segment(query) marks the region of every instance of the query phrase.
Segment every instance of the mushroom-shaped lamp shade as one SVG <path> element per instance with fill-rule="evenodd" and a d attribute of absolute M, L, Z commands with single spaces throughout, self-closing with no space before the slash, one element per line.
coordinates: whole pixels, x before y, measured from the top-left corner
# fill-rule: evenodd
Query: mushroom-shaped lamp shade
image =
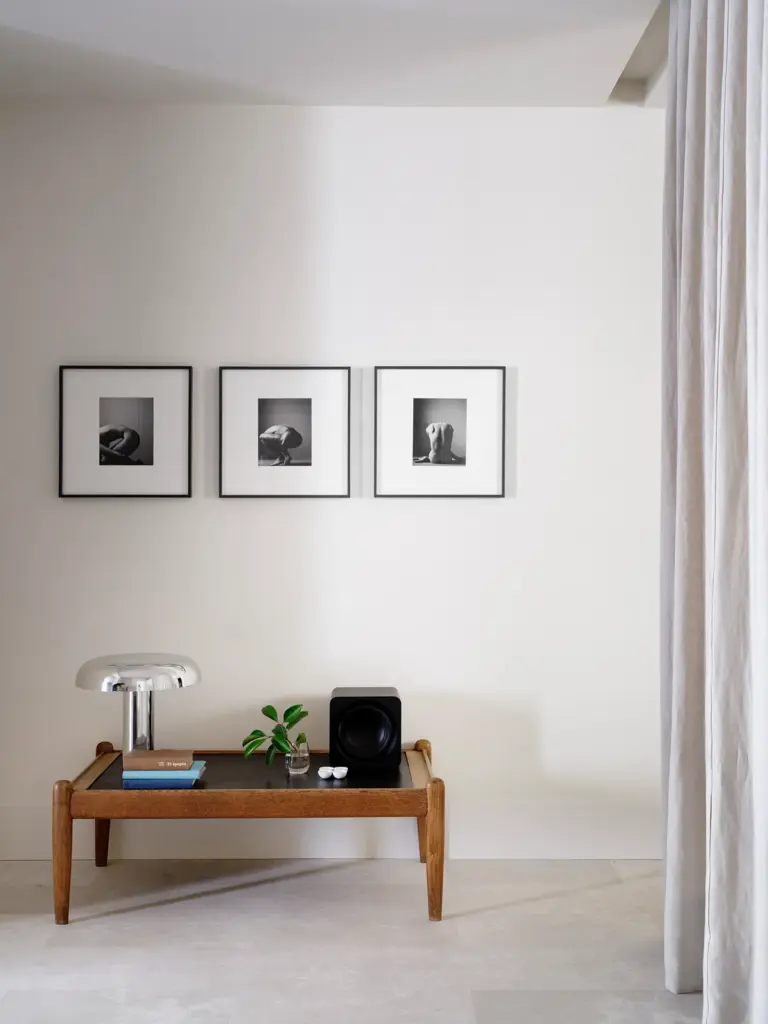
<path fill-rule="evenodd" d="M 154 691 L 176 689 L 192 685 L 201 681 L 201 673 L 195 662 L 188 657 L 172 654 L 125 654 L 102 656 L 91 660 L 82 665 L 77 674 L 76 687 L 107 692 L 122 692 L 124 696 L 123 752 L 138 749 L 154 749 L 154 720 L 153 695 Z"/>

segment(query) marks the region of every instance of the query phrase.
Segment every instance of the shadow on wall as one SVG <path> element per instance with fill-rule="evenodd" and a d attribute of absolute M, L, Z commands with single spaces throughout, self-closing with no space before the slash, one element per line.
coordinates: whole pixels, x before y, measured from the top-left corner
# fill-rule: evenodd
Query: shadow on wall
<path fill-rule="evenodd" d="M 3 712 L 3 755 L 10 765 L 51 722 L 69 722 L 48 746 L 46 758 L 18 784 L 0 777 L 0 805 L 14 803 L 20 809 L 0 833 L 0 848 L 21 856 L 47 856 L 48 810 L 40 812 L 46 828 L 39 834 L 28 822 L 50 803 L 50 777 L 64 777 L 91 756 L 96 738 L 119 738 L 120 708 L 111 700 L 86 702 L 82 717 L 73 716 L 71 681 L 81 662 L 102 652 L 170 648 L 196 654 L 205 667 L 212 633 L 223 651 L 257 652 L 265 664 L 279 662 L 313 612 L 307 593 L 306 568 L 316 544 L 317 524 L 306 504 L 281 502 L 281 524 L 290 541 L 290 559 L 281 544 L 264 542 L 276 513 L 276 502 L 217 502 L 212 529 L 210 499 L 218 494 L 217 377 L 217 362 L 321 364 L 315 323 L 317 152 L 313 112 L 261 109 L 255 132 L 253 108 L 136 109 L 124 118 L 98 109 L 78 111 L 66 132 L 55 118 L 11 123 L 5 145 L 20 156 L 3 176 L 4 242 L 24 256 L 3 283 L 13 294 L 26 295 L 29 266 L 45 267 L 35 303 L 22 303 L 2 365 L 14 367 L 24 354 L 24 373 L 0 373 L 0 426 L 7 436 L 37 408 L 31 445 L 45 454 L 31 463 L 15 447 L 7 449 L 5 465 L 18 481 L 0 500 L 5 525 L 0 550 L 6 583 L 15 575 L 13 613 L 2 625 L 4 670 L 12 676 L 37 679 L 35 693 L 19 691 Z M 178 502 L 107 501 L 67 506 L 56 499 L 56 446 L 44 442 L 57 434 L 55 377 L 60 363 L 125 363 L 126 351 L 135 363 L 195 364 L 194 499 L 181 512 Z M 168 700 L 157 720 L 169 741 L 175 714 L 185 714 L 189 702 Z M 30 202 L 30 171 L 35 168 L 47 201 Z M 55 625 L 41 646 L 33 621 L 39 614 Z M 194 743 L 206 742 L 209 733 L 203 716 L 196 723 Z M 216 689 L 208 675 L 199 706 L 205 715 L 206 689 L 215 704 Z M 87 325 L 75 296 L 90 295 Z M 150 583 L 158 578 L 173 579 L 173 594 Z M 40 402 L 40 388 L 48 373 L 51 401 Z M 113 408 L 109 417 L 130 422 L 129 409 Z M 144 447 L 149 439 L 146 423 L 134 426 Z M 269 580 L 268 614 L 264 614 L 264 580 Z M 279 702 L 285 689 L 273 687 L 268 697 Z M 82 231 L 82 209 L 88 208 L 89 231 Z M 93 451 L 96 458 L 98 421 L 93 422 Z M 146 446 L 134 454 L 149 461 Z M 80 579 L 74 600 L 70 581 Z"/>
<path fill-rule="evenodd" d="M 542 730 L 542 710 L 534 700 L 503 695 L 480 697 L 468 687 L 467 694 L 415 694 L 409 702 L 408 723 L 417 722 L 416 732 L 432 740 L 436 772 L 446 780 L 450 855 L 457 858 L 487 856 L 486 849 L 504 849 L 503 855 L 526 858 L 636 856 L 641 848 L 651 857 L 660 855 L 651 837 L 660 834 L 659 793 L 654 785 L 637 785 L 629 777 L 606 770 L 601 782 L 579 777 L 574 770 L 583 759 L 577 752 L 580 745 L 589 743 L 589 735 L 573 736 L 573 729 L 561 733 L 570 753 L 559 753 L 556 740 Z M 556 733 L 564 725 L 550 719 Z"/>

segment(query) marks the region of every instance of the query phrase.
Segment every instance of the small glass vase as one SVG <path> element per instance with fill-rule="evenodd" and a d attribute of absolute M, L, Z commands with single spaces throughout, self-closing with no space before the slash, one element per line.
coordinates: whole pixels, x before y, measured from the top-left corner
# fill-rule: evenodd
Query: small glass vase
<path fill-rule="evenodd" d="M 310 766 L 310 753 L 306 739 L 291 744 L 292 749 L 290 754 L 286 754 L 284 758 L 286 771 L 290 776 L 307 774 Z"/>

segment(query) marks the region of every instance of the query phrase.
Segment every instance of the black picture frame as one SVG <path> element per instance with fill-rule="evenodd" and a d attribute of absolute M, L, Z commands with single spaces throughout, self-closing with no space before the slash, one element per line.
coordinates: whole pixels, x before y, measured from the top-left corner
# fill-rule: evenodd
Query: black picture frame
<path fill-rule="evenodd" d="M 108 364 L 65 364 L 59 366 L 58 387 L 58 497 L 66 499 L 75 498 L 127 499 L 148 498 L 178 498 L 187 499 L 192 497 L 193 469 L 193 371 L 192 365 L 168 364 L 135 365 L 127 364 L 116 365 Z M 187 444 L 186 475 L 187 487 L 185 492 L 159 493 L 101 493 L 69 492 L 64 490 L 64 397 L 65 377 L 67 373 L 81 371 L 170 371 L 187 373 L 187 414 L 186 418 Z"/>
<path fill-rule="evenodd" d="M 321 498 L 331 499 L 336 498 L 350 498 L 351 494 L 351 366 L 321 365 L 295 365 L 223 365 L 219 367 L 219 381 L 218 396 L 219 400 L 218 419 L 219 497 L 226 499 L 246 499 L 250 500 L 261 499 L 295 499 L 299 500 Z M 224 455 L 223 418 L 224 414 L 223 391 L 224 373 L 230 371 L 325 371 L 344 372 L 346 376 L 346 399 L 347 403 L 346 426 L 347 449 L 346 460 L 346 489 L 345 493 L 319 494 L 264 494 L 224 493 Z"/>
<path fill-rule="evenodd" d="M 381 498 L 451 499 L 456 498 L 464 499 L 471 498 L 477 499 L 502 498 L 506 497 L 506 400 L 507 394 L 506 365 L 437 365 L 433 366 L 415 365 L 378 365 L 374 367 L 374 475 L 373 479 L 374 497 Z M 382 371 L 399 371 L 433 371 L 452 370 L 464 372 L 478 371 L 498 371 L 501 375 L 501 469 L 500 491 L 496 493 L 464 494 L 433 494 L 383 493 L 379 491 L 379 376 Z"/>

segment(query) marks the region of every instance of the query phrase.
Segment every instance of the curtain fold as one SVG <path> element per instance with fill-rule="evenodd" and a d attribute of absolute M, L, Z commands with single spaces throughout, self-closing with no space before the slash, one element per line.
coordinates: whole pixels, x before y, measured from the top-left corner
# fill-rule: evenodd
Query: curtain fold
<path fill-rule="evenodd" d="M 673 0 L 671 12 L 664 247 L 662 530 L 662 746 L 666 840 L 665 969 L 667 986 L 674 992 L 704 990 L 704 1024 L 768 1024 L 768 645 L 768 273 L 768 211 L 766 207 L 768 95 L 764 0 Z"/>

